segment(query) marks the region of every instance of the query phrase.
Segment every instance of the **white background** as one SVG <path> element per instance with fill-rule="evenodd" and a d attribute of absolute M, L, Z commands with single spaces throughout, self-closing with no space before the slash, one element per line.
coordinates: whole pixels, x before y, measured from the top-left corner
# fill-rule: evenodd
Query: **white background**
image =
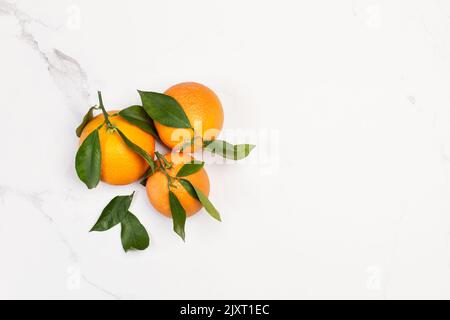
<path fill-rule="evenodd" d="M 449 240 L 450 184 L 450 1 L 348 1 L 241 1 L 235 0 L 143 1 L 10 1 L 0 0 L 0 137 L 0 298 L 151 298 L 155 299 L 238 298 L 297 298 L 450 298 Z M 74 130 L 88 106 L 96 103 L 96 90 L 102 90 L 107 105 L 112 109 L 140 103 L 135 89 L 162 91 L 180 81 L 198 81 L 211 87 L 221 98 L 225 112 L 225 125 L 231 142 L 251 142 L 259 145 L 248 160 L 236 165 L 207 165 L 212 187 L 210 198 L 223 214 L 223 223 L 214 222 L 204 211 L 187 221 L 187 243 L 183 243 L 172 231 L 171 221 L 154 212 L 139 184 L 116 188 L 103 184 L 91 192 L 76 178 L 74 159 L 78 143 Z M 87 233 L 103 208 L 114 195 L 127 194 L 138 191 L 131 209 L 151 233 L 152 244 L 148 251 L 125 254 L 120 245 L 120 227 L 105 233 Z M 233 138 L 236 129 L 247 129 L 247 135 Z"/>

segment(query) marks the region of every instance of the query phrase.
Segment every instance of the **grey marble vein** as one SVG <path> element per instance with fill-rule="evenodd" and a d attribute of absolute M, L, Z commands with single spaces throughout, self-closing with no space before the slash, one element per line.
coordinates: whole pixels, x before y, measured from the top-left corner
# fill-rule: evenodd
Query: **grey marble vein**
<path fill-rule="evenodd" d="M 45 63 L 52 79 L 65 98 L 66 102 L 74 116 L 78 118 L 80 115 L 80 108 L 84 108 L 89 105 L 89 87 L 87 74 L 76 59 L 56 48 L 52 48 L 48 50 L 41 48 L 39 40 L 39 33 L 33 30 L 33 25 L 37 24 L 45 28 L 46 32 L 51 32 L 52 28 L 46 24 L 32 17 L 18 8 L 16 4 L 4 0 L 0 0 L 0 15 L 7 15 L 15 17 L 21 31 L 20 38 L 34 50 L 42 59 Z"/>
<path fill-rule="evenodd" d="M 59 229 L 55 224 L 53 217 L 44 210 L 43 205 L 44 201 L 43 194 L 48 193 L 48 191 L 33 192 L 29 192 L 21 190 L 18 190 L 8 186 L 0 185 L 0 200 L 4 203 L 7 193 L 12 193 L 30 203 L 41 215 L 49 224 L 50 226 L 55 232 L 59 239 L 64 245 L 68 249 L 70 259 L 74 262 L 78 262 L 78 255 L 70 243 L 65 236 Z"/>
<path fill-rule="evenodd" d="M 28 192 L 21 190 L 17 190 L 11 187 L 3 185 L 0 185 L 0 203 L 3 204 L 8 193 L 11 193 L 22 198 L 33 206 L 49 224 L 56 234 L 59 239 L 64 245 L 67 249 L 69 253 L 69 257 L 72 264 L 78 264 L 79 260 L 79 257 L 72 245 L 65 236 L 59 229 L 55 223 L 53 217 L 46 212 L 43 205 L 45 200 L 42 196 L 51 192 L 46 191 L 34 192 Z M 85 275 L 81 273 L 81 278 L 89 285 L 109 296 L 114 299 L 118 300 L 122 299 L 119 295 L 112 292 L 108 290 L 97 284 L 91 280 Z"/>
<path fill-rule="evenodd" d="M 118 295 L 110 291 L 95 283 L 90 280 L 83 274 L 81 274 L 81 278 L 88 284 L 91 286 L 107 295 L 116 300 L 122 300 L 122 298 Z"/>
<path fill-rule="evenodd" d="M 15 18 L 20 28 L 20 39 L 24 42 L 39 55 L 46 65 L 50 76 L 59 90 L 64 95 L 67 104 L 74 116 L 78 118 L 80 115 L 80 108 L 83 108 L 89 104 L 89 87 L 87 75 L 77 60 L 61 50 L 54 48 L 46 50 L 41 47 L 39 40 L 39 33 L 33 30 L 33 25 L 38 25 L 44 28 L 48 32 L 52 32 L 53 28 L 46 24 L 34 18 L 18 8 L 16 4 L 4 0 L 0 0 L 0 15 L 11 16 Z M 60 240 L 68 250 L 70 259 L 74 263 L 78 263 L 79 259 L 78 255 L 71 244 L 65 236 L 55 224 L 53 217 L 46 212 L 43 207 L 44 200 L 43 195 L 48 191 L 38 192 L 26 192 L 9 187 L 0 185 L 0 202 L 4 203 L 7 193 L 11 192 L 22 198 L 33 206 L 49 224 L 55 232 Z M 82 279 L 90 286 L 112 298 L 118 300 L 122 298 L 120 296 L 106 289 L 92 281 L 86 275 L 81 274 Z"/>

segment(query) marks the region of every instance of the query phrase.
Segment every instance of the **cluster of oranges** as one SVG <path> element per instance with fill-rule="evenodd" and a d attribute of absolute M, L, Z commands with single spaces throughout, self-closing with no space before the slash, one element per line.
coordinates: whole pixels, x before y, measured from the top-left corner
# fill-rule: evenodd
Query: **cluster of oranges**
<path fill-rule="evenodd" d="M 174 219 L 174 229 L 184 240 L 184 223 L 186 218 L 198 212 L 203 206 L 215 219 L 220 220 L 220 214 L 209 201 L 210 183 L 202 162 L 195 159 L 190 154 L 202 148 L 231 159 L 237 160 L 247 156 L 254 146 L 250 145 L 233 145 L 216 139 L 223 126 L 224 114 L 220 100 L 212 90 L 202 84 L 190 82 L 174 85 L 163 93 L 141 92 L 142 106 L 134 106 L 118 111 L 106 111 L 99 92 L 99 106 L 92 107 L 77 130 L 80 141 L 80 147 L 77 154 L 76 165 L 78 176 L 90 188 L 97 186 L 99 180 L 112 185 L 126 185 L 141 179 L 145 185 L 149 201 L 158 212 Z M 114 199 L 105 209 L 96 225 L 95 231 L 104 231 L 118 224 L 122 224 L 122 241 L 125 249 L 143 249 L 149 245 L 133 243 L 142 231 L 143 227 L 129 211 L 132 196 L 121 196 Z M 172 151 L 164 155 L 155 150 L 156 139 Z M 103 113 L 93 117 L 94 110 L 99 110 Z"/>

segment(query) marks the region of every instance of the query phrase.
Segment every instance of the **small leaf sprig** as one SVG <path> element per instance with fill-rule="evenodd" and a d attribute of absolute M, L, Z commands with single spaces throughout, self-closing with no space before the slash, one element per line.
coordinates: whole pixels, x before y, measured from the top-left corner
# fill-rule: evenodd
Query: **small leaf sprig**
<path fill-rule="evenodd" d="M 105 207 L 95 225 L 92 227 L 91 232 L 95 231 L 100 232 L 106 231 L 114 227 L 119 224 L 121 224 L 121 239 L 123 248 L 126 252 L 130 250 L 144 250 L 150 245 L 150 239 L 146 229 L 145 228 L 134 214 L 129 211 L 130 206 L 132 202 L 135 193 L 134 192 L 130 195 L 126 196 L 117 196 Z"/>
<path fill-rule="evenodd" d="M 177 234 L 185 241 L 185 234 L 186 212 L 172 188 L 177 188 L 176 181 L 187 191 L 189 195 L 202 204 L 207 212 L 215 219 L 220 222 L 221 218 L 220 214 L 204 193 L 190 182 L 187 177 L 194 174 L 199 171 L 204 167 L 204 162 L 195 160 L 194 159 L 190 162 L 184 164 L 175 175 L 171 175 L 169 171 L 173 166 L 174 164 L 166 159 L 163 155 L 158 152 L 155 152 L 158 165 L 154 172 L 158 171 L 162 172 L 166 177 L 168 182 L 167 185 L 169 198 L 169 202 L 173 221 L 173 231 Z"/>
<path fill-rule="evenodd" d="M 188 118 L 180 104 L 172 97 L 161 93 L 141 91 L 138 91 L 142 102 L 142 107 L 151 119 L 166 126 L 175 128 L 194 129 L 190 123 Z M 219 155 L 227 159 L 236 160 L 241 160 L 247 157 L 255 147 L 255 145 L 249 144 L 242 144 L 234 145 L 222 140 L 205 140 L 200 136 L 196 136 L 194 131 L 194 137 L 179 148 L 180 152 L 193 145 L 197 139 L 201 139 L 203 150 Z"/>

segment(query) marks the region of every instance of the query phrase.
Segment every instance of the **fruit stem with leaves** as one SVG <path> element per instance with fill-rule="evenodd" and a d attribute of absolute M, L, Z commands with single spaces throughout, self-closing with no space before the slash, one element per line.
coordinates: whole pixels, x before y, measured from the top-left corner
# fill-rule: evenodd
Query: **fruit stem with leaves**
<path fill-rule="evenodd" d="M 113 127 L 109 119 L 109 115 L 106 110 L 103 103 L 102 95 L 101 91 L 98 91 L 99 106 L 102 111 L 103 115 L 104 115 L 105 121 L 109 129 L 113 128 Z"/>
<path fill-rule="evenodd" d="M 104 116 L 104 122 L 83 141 L 76 155 L 76 170 L 80 180 L 84 182 L 89 189 L 95 188 L 98 184 L 100 180 L 101 170 L 101 149 L 99 137 L 99 131 L 102 126 L 106 124 L 107 129 L 111 132 L 119 135 L 126 145 L 147 162 L 150 168 L 150 173 L 152 173 L 155 167 L 153 157 L 147 152 L 127 138 L 124 133 L 110 122 L 110 118 L 118 115 L 117 113 L 110 116 L 107 112 L 104 105 L 101 92 L 98 90 L 99 107 L 91 107 L 83 119 L 83 121 L 77 129 L 77 136 L 80 136 L 88 122 L 93 119 L 93 110 L 101 109 Z"/>
<path fill-rule="evenodd" d="M 201 203 L 209 214 L 216 220 L 221 221 L 220 214 L 208 199 L 206 195 L 199 189 L 192 184 L 186 177 L 191 175 L 201 170 L 204 166 L 204 162 L 194 161 L 186 163 L 177 171 L 175 176 L 169 174 L 168 169 L 173 168 L 173 163 L 168 161 L 163 155 L 156 151 L 155 153 L 158 165 L 154 172 L 159 171 L 165 175 L 167 179 L 167 185 L 169 196 L 170 209 L 172 214 L 173 224 L 173 230 L 185 241 L 185 231 L 186 213 L 175 193 L 171 190 L 178 188 L 179 185 L 189 193 L 189 195 Z M 177 185 L 173 182 L 178 182 L 178 185 Z"/>
<path fill-rule="evenodd" d="M 172 187 L 176 188 L 177 187 L 173 184 L 173 180 L 176 180 L 177 178 L 170 175 L 167 171 L 167 169 L 169 169 L 173 166 L 173 162 L 168 162 L 166 158 L 160 153 L 157 150 L 155 153 L 159 166 L 156 170 L 162 172 L 166 177 L 168 181 L 168 188 Z"/>

